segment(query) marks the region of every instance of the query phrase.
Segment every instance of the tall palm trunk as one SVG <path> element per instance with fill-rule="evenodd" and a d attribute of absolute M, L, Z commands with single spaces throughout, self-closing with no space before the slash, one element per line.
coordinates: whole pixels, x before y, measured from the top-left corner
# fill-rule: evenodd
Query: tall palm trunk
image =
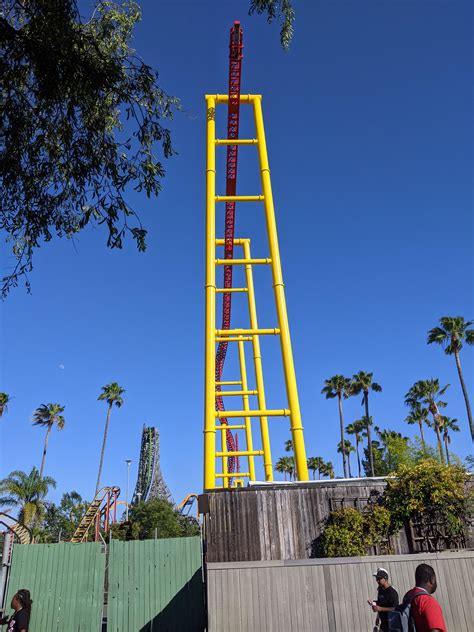
<path fill-rule="evenodd" d="M 44 447 L 41 465 L 39 475 L 40 479 L 42 479 L 43 471 L 44 469 L 45 459 L 47 451 L 49 438 L 49 434 L 51 430 L 52 425 L 48 425 L 48 426 L 45 437 Z"/>
<path fill-rule="evenodd" d="M 450 465 L 450 459 L 449 452 L 448 448 L 449 440 L 447 435 L 444 435 L 443 439 L 444 439 L 446 453 L 446 457 L 448 465 Z"/>
<path fill-rule="evenodd" d="M 364 398 L 366 421 L 368 444 L 369 459 L 371 476 L 373 477 L 375 475 L 374 472 L 373 449 L 371 436 L 370 423 L 369 411 L 368 400 L 368 392 L 364 391 Z"/>
<path fill-rule="evenodd" d="M 344 425 L 342 405 L 342 397 L 341 393 L 338 393 L 339 414 L 340 418 L 340 426 L 341 442 L 341 446 L 345 445 L 344 444 Z M 343 466 L 344 478 L 347 478 L 347 468 L 345 451 L 342 449 Z"/>
<path fill-rule="evenodd" d="M 423 424 L 423 419 L 420 418 L 419 423 L 420 431 L 420 435 L 423 448 L 424 451 L 426 451 L 426 445 L 424 437 Z"/>
<path fill-rule="evenodd" d="M 430 411 L 433 417 L 434 424 L 434 428 L 436 433 L 438 450 L 441 462 L 444 464 L 445 463 L 444 454 L 442 446 L 440 429 L 442 426 L 442 422 L 440 412 L 435 402 L 430 407 Z"/>
<path fill-rule="evenodd" d="M 347 456 L 348 466 L 349 478 L 352 478 L 350 463 L 350 454 L 348 451 Z"/>
<path fill-rule="evenodd" d="M 101 475 L 103 466 L 103 462 L 106 444 L 108 430 L 110 415 L 112 404 L 110 404 L 107 413 L 106 422 L 104 432 L 102 448 L 101 453 L 100 462 L 97 481 L 95 495 L 99 491 Z"/>
<path fill-rule="evenodd" d="M 471 409 L 466 387 L 464 380 L 459 357 L 459 353 L 456 349 L 454 353 L 455 356 L 456 364 L 462 389 L 466 407 L 468 418 L 471 435 L 471 438 L 474 442 L 474 431 L 472 415 Z"/>
<path fill-rule="evenodd" d="M 358 442 L 359 437 L 357 433 L 355 433 L 356 446 L 356 450 L 358 469 L 358 476 L 360 479 L 361 475 L 361 465 L 359 451 L 358 446 L 359 440 Z"/>

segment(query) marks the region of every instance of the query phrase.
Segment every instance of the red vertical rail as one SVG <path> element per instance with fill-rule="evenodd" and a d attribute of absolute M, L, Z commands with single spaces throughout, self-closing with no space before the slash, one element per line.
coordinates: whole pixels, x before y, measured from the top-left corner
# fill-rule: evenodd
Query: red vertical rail
<path fill-rule="evenodd" d="M 238 139 L 239 131 L 240 98 L 243 40 L 243 32 L 239 22 L 235 21 L 230 31 L 229 57 L 228 108 L 227 139 Z M 236 196 L 238 145 L 227 145 L 226 174 L 226 195 Z M 233 259 L 235 216 L 235 202 L 227 202 L 225 212 L 225 233 L 224 259 Z M 217 349 L 215 374 L 216 382 L 221 381 L 222 374 L 228 346 L 228 342 L 220 342 Z M 231 322 L 231 313 L 232 293 L 223 293 L 222 329 L 229 329 Z M 233 266 L 224 265 L 224 288 L 232 288 Z M 236 441 L 230 430 L 226 431 L 226 440 L 228 451 L 236 451 Z M 228 462 L 229 472 L 232 473 L 239 469 L 239 460 L 229 456 Z M 224 411 L 223 397 L 216 397 L 216 410 Z M 227 425 L 227 418 L 221 418 L 221 424 Z M 217 391 L 221 391 L 220 386 L 216 386 Z M 228 479 L 229 485 L 232 479 Z"/>

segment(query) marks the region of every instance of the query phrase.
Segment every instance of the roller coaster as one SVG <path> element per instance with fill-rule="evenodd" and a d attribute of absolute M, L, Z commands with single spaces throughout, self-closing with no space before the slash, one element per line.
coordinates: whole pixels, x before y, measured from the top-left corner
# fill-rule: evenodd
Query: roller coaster
<path fill-rule="evenodd" d="M 31 532 L 28 527 L 27 527 L 11 516 L 9 515 L 8 511 L 4 512 L 0 512 L 0 523 L 13 533 L 14 535 L 21 544 L 30 544 L 32 541 L 32 536 Z"/>
<path fill-rule="evenodd" d="M 241 95 L 241 85 L 243 34 L 240 23 L 236 21 L 230 31 L 228 95 L 206 95 L 207 113 L 206 206 L 206 257 L 205 370 L 204 469 L 204 489 L 236 487 L 243 484 L 245 478 L 256 480 L 255 457 L 263 457 L 263 470 L 265 481 L 274 480 L 268 424 L 268 418 L 289 417 L 298 480 L 308 480 L 305 447 L 293 359 L 280 258 L 272 191 L 262 112 L 261 95 Z M 261 335 L 279 336 L 288 405 L 280 409 L 269 409 L 266 404 L 260 345 Z M 236 202 L 242 203 L 263 202 L 270 255 L 264 258 L 252 258 L 249 238 L 235 238 Z M 252 267 L 257 265 L 271 267 L 278 327 L 259 328 L 257 316 Z M 257 195 L 237 195 L 238 148 L 242 145 L 257 147 L 260 166 L 262 193 Z M 232 297 L 234 293 L 247 294 L 250 324 L 247 328 L 231 328 Z M 237 343 L 241 379 L 223 380 L 223 370 L 230 342 Z M 239 139 L 240 106 L 244 104 L 252 107 L 257 138 Z M 216 149 L 220 146 L 227 146 L 225 195 L 216 195 Z M 221 104 L 227 105 L 227 135 L 225 139 L 216 138 L 216 107 Z M 248 389 L 245 345 L 251 342 L 254 365 L 256 388 Z M 216 239 L 216 207 L 217 203 L 225 203 L 224 237 Z M 244 287 L 233 287 L 233 266 L 244 266 L 246 283 Z M 254 449 L 251 419 L 260 419 L 261 449 Z M 234 396 L 242 398 L 242 407 L 232 410 L 225 409 L 223 398 Z M 220 330 L 216 328 L 216 297 L 222 293 L 222 322 Z M 246 449 L 239 449 L 237 430 L 245 431 Z M 216 287 L 216 269 L 223 266 L 223 287 Z M 240 460 L 243 456 L 248 464 L 246 472 L 240 472 Z M 242 248 L 241 257 L 234 257 L 234 247 Z M 251 396 L 257 396 L 257 407 L 251 408 Z M 215 252 L 220 246 L 224 249 L 222 259 Z M 216 458 L 221 464 L 221 471 L 216 471 Z M 225 390 L 223 386 L 237 386 L 235 390 Z M 243 419 L 243 423 L 228 422 L 237 418 Z M 220 450 L 216 445 L 220 436 Z"/>
<path fill-rule="evenodd" d="M 170 501 L 172 500 L 171 493 L 162 475 L 160 463 L 160 440 L 158 428 L 148 427 L 144 425 L 143 427 L 138 472 L 137 481 L 131 504 L 136 504 L 140 501 L 146 501 L 161 498 Z"/>
<path fill-rule="evenodd" d="M 95 541 L 99 541 L 101 531 L 108 532 L 111 524 L 116 521 L 116 514 L 117 500 L 120 494 L 120 487 L 105 487 L 98 491 L 98 492 L 79 523 L 71 539 L 71 543 L 87 542 L 89 537 L 90 530 L 94 525 L 95 529 Z"/>

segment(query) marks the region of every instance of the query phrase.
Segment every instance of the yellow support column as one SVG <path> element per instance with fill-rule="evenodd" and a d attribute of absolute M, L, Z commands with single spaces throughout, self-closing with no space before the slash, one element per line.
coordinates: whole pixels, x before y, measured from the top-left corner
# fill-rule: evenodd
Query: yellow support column
<path fill-rule="evenodd" d="M 252 340 L 254 365 L 256 381 L 256 385 L 258 393 L 257 397 L 260 410 L 267 410 L 266 404 L 260 344 L 259 335 L 253 335 Z M 261 417 L 260 422 L 262 445 L 264 453 L 264 472 L 266 481 L 273 481 L 273 471 L 270 442 L 267 417 Z M 245 267 L 249 312 L 250 328 L 254 330 L 258 330 L 258 322 L 253 278 L 252 265 L 248 263 Z M 250 259 L 250 240 L 243 240 L 243 250 L 245 259 Z"/>
<path fill-rule="evenodd" d="M 215 380 L 215 320 L 216 298 L 215 259 L 215 184 L 216 177 L 215 164 L 215 97 L 207 95 L 207 147 L 206 170 L 206 256 L 205 307 L 205 393 L 204 454 L 204 489 L 211 489 L 215 487 L 215 466 L 216 450 L 215 441 L 216 437 L 215 394 L 216 389 Z"/>
<path fill-rule="evenodd" d="M 288 404 L 291 412 L 290 421 L 295 459 L 298 480 L 308 481 L 308 472 L 303 432 L 292 352 L 281 265 L 271 184 L 270 173 L 266 144 L 260 95 L 255 95 L 252 100 L 253 105 L 261 175 L 262 188 L 270 253 L 274 291 L 279 328 Z"/>
<path fill-rule="evenodd" d="M 227 439 L 226 437 L 227 425 L 222 425 L 222 423 L 220 427 L 221 437 L 221 451 L 223 455 L 227 454 Z M 222 476 L 224 480 L 223 484 L 224 488 L 228 486 L 228 481 L 226 477 L 228 476 L 228 457 L 226 456 L 222 456 Z"/>
<path fill-rule="evenodd" d="M 242 400 L 243 408 L 245 411 L 250 410 L 249 402 L 248 389 L 246 366 L 244 343 L 242 340 L 238 340 L 238 346 L 240 370 L 242 385 L 242 393 L 243 391 Z M 253 450 L 253 443 L 251 423 L 250 417 L 244 417 L 245 424 L 246 444 L 247 451 L 252 452 Z M 252 481 L 256 480 L 255 475 L 254 455 L 248 455 L 248 462 L 249 476 Z M 241 477 L 243 475 L 239 473 Z"/>

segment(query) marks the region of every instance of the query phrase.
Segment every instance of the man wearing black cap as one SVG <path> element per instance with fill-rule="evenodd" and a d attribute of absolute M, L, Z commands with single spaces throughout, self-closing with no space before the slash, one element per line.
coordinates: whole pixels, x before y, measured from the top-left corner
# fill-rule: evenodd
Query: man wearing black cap
<path fill-rule="evenodd" d="M 385 568 L 378 568 L 377 571 L 373 575 L 377 581 L 378 587 L 377 601 L 375 602 L 369 601 L 373 611 L 377 613 L 376 627 L 378 623 L 380 632 L 389 632 L 388 621 L 388 613 L 394 610 L 395 607 L 399 605 L 399 599 L 397 591 L 392 587 L 389 581 L 389 577 Z"/>

